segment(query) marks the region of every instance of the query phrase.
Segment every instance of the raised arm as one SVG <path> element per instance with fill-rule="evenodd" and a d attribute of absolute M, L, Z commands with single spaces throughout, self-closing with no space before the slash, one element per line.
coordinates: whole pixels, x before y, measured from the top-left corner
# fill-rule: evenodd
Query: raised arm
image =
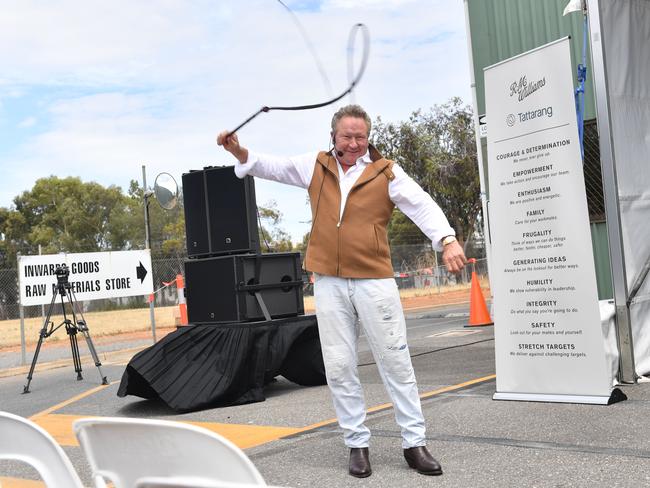
<path fill-rule="evenodd" d="M 240 144 L 236 134 L 231 135 L 227 130 L 217 135 L 217 143 L 233 155 L 239 161 L 235 165 L 235 173 L 240 179 L 248 175 L 305 188 L 310 185 L 318 152 L 309 153 L 297 156 L 285 157 L 272 156 L 253 152 L 244 147 Z"/>
<path fill-rule="evenodd" d="M 232 134 L 228 131 L 222 131 L 217 137 L 217 144 L 224 147 L 227 151 L 231 153 L 241 164 L 245 164 L 247 162 L 249 153 L 247 149 L 240 145 L 238 138 L 236 134 Z"/>

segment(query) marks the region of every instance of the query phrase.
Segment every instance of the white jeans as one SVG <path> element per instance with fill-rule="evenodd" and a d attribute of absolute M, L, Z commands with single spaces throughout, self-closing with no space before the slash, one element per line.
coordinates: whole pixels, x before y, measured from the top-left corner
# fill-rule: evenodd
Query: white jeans
<path fill-rule="evenodd" d="M 328 385 L 331 391 L 339 425 L 343 429 L 345 444 L 353 448 L 369 446 L 370 431 L 364 424 L 366 416 L 364 398 L 357 367 L 357 344 L 360 324 L 365 332 L 383 382 L 392 400 L 396 420 L 401 429 L 403 449 L 425 445 L 425 426 L 416 381 L 406 340 L 406 327 L 397 286 L 394 279 L 351 279 L 319 275 L 315 275 L 314 291 L 319 332 Z"/>

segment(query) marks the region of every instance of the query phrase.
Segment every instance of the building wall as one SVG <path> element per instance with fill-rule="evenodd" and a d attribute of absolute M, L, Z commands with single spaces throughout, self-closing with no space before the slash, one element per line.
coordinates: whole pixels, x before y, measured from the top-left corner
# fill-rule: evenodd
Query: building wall
<path fill-rule="evenodd" d="M 569 0 L 468 0 L 468 5 L 478 109 L 480 114 L 485 113 L 483 68 L 563 37 L 571 36 L 572 65 L 577 67 L 582 58 L 583 30 L 583 16 L 576 12 L 563 17 L 562 13 Z M 585 119 L 595 119 L 595 110 L 593 84 L 590 78 L 591 69 L 590 52 L 587 45 L 587 79 L 585 89 Z M 578 85 L 574 76 L 574 86 Z"/>
<path fill-rule="evenodd" d="M 485 102 L 483 68 L 566 36 L 570 36 L 572 65 L 576 67 L 582 61 L 583 31 L 583 16 L 577 12 L 562 17 L 562 13 L 569 0 L 465 0 L 467 4 L 476 94 L 477 111 L 479 115 L 485 114 Z M 593 245 L 599 297 L 604 299 L 613 297 L 608 245 L 603 213 L 591 209 L 603 207 L 599 159 L 590 160 L 591 152 L 585 155 L 585 167 L 586 187 L 592 191 L 588 195 Z M 591 54 L 587 44 L 587 78 L 585 84 L 585 107 L 584 118 L 594 124 L 596 116 L 594 92 L 592 79 Z M 486 196 L 489 201 L 489 185 L 487 165 L 487 138 L 481 138 L 481 144 Z M 585 146 L 598 147 L 597 131 L 585 132 Z M 574 87 L 578 86 L 577 76 L 574 72 Z M 487 114 L 487 129 L 489 135 L 489 114 Z"/>

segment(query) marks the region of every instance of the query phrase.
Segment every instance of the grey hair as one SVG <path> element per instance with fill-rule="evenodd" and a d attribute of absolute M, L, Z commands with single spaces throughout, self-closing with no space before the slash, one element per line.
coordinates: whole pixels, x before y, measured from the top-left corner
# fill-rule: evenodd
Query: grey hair
<path fill-rule="evenodd" d="M 340 108 L 334 115 L 331 121 L 331 125 L 332 133 L 335 133 L 337 125 L 342 118 L 347 116 L 348 117 L 360 118 L 364 120 L 367 126 L 368 130 L 368 135 L 370 134 L 371 126 L 371 120 L 369 116 L 365 110 L 360 106 L 356 104 L 351 104 Z"/>

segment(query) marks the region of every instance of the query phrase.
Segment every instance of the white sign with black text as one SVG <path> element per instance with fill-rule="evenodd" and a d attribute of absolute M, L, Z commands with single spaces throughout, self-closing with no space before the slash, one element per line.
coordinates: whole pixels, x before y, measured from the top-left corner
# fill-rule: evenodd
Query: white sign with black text
<path fill-rule="evenodd" d="M 144 295 L 153 293 L 153 282 L 151 268 L 151 259 L 149 250 L 137 250 L 135 251 L 121 251 L 86 253 L 20 256 L 19 264 L 20 303 L 24 306 L 50 303 L 57 284 L 56 268 L 63 264 L 67 265 L 69 273 L 67 280 L 78 301 Z"/>
<path fill-rule="evenodd" d="M 487 123 L 486 116 L 484 113 L 483 115 L 479 115 L 478 119 L 479 123 L 479 134 L 480 138 L 484 138 L 487 137 Z"/>
<path fill-rule="evenodd" d="M 488 141 L 489 209 L 492 254 L 491 279 L 495 303 L 495 333 L 497 388 L 495 399 L 511 399 L 590 403 L 607 403 L 611 393 L 613 379 L 606 366 L 604 342 L 600 318 L 596 281 L 574 100 L 569 39 L 564 38 L 485 69 L 486 109 L 490 122 Z"/>

